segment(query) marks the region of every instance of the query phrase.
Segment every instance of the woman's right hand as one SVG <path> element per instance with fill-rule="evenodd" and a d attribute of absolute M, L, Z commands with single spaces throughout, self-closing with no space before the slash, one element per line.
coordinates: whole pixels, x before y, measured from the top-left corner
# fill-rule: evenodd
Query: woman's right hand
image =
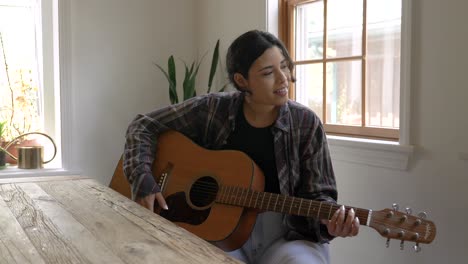
<path fill-rule="evenodd" d="M 152 211 L 154 210 L 154 201 L 157 200 L 159 206 L 163 209 L 168 210 L 167 204 L 164 198 L 161 193 L 162 192 L 157 192 L 159 193 L 151 194 L 149 195 L 141 198 L 137 198 L 136 201 L 138 203 L 144 207 Z"/>

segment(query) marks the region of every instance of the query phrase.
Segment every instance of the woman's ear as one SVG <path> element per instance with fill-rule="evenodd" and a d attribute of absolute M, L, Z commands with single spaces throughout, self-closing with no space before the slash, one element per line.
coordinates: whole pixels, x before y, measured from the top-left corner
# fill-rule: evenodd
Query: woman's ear
<path fill-rule="evenodd" d="M 234 80 L 238 87 L 242 88 L 242 90 L 248 87 L 247 83 L 248 84 L 247 80 L 243 77 L 243 75 L 239 73 L 235 73 L 234 76 Z"/>

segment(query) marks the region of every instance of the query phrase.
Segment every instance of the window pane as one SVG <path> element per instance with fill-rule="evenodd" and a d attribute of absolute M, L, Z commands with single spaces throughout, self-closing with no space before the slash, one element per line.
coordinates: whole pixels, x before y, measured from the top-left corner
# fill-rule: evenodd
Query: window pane
<path fill-rule="evenodd" d="M 363 7 L 363 0 L 328 0 L 327 23 L 327 58 L 345 57 L 362 55 L 362 43 Z"/>
<path fill-rule="evenodd" d="M 321 62 L 320 64 L 300 65 L 296 66 L 296 101 L 308 106 L 323 120 L 323 67 Z"/>
<path fill-rule="evenodd" d="M 5 140 L 10 140 L 14 137 L 27 132 L 39 130 L 42 126 L 39 97 L 40 89 L 39 85 L 38 70 L 39 61 L 36 52 L 36 47 L 34 15 L 30 6 L 18 6 L 18 4 L 27 4 L 26 1 L 18 1 L 15 6 L 11 5 L 0 5 L 0 31 L 1 35 L 0 52 L 0 121 L 8 121 Z"/>
<path fill-rule="evenodd" d="M 324 13 L 323 1 L 317 1 L 314 2 L 296 6 L 296 46 L 295 50 L 296 60 L 302 60 L 323 59 L 323 38 L 324 20 L 323 11 Z"/>
<path fill-rule="evenodd" d="M 361 78 L 362 74 L 361 61 L 345 61 L 343 62 L 333 62 L 327 63 L 327 84 L 326 82 L 327 90 L 327 123 L 331 124 L 352 125 L 361 125 L 362 119 L 361 115 L 362 103 L 362 85 Z"/>
<path fill-rule="evenodd" d="M 401 1 L 389 0 L 368 0 L 368 46 L 366 86 L 366 122 L 368 126 L 394 128 L 399 128 L 400 68 L 400 46 L 401 24 Z"/>

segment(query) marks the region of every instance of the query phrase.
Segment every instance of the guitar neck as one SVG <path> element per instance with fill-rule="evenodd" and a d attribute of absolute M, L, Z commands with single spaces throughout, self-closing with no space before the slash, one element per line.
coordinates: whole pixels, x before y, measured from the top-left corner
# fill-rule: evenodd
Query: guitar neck
<path fill-rule="evenodd" d="M 234 186 L 222 186 L 217 196 L 216 201 L 220 203 L 243 207 L 258 209 L 264 211 L 270 211 L 293 215 L 318 218 L 319 219 L 331 219 L 335 212 L 341 205 L 331 203 L 322 201 L 317 201 L 289 196 L 278 194 L 265 192 L 261 192 Z M 354 209 L 356 217 L 358 217 L 361 225 L 368 225 L 369 223 L 372 210 L 345 206 L 346 215 L 351 208 Z"/>

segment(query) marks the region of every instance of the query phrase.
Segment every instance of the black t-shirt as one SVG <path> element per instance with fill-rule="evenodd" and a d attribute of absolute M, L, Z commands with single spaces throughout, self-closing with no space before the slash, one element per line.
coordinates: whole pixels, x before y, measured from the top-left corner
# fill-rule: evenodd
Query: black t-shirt
<path fill-rule="evenodd" d="M 237 113 L 235 130 L 231 132 L 223 149 L 238 150 L 243 152 L 253 159 L 263 172 L 265 179 L 265 192 L 280 193 L 278 176 L 277 172 L 274 149 L 274 141 L 271 126 L 260 128 L 256 128 L 250 125 L 245 118 L 243 110 L 241 106 L 238 115 Z"/>

